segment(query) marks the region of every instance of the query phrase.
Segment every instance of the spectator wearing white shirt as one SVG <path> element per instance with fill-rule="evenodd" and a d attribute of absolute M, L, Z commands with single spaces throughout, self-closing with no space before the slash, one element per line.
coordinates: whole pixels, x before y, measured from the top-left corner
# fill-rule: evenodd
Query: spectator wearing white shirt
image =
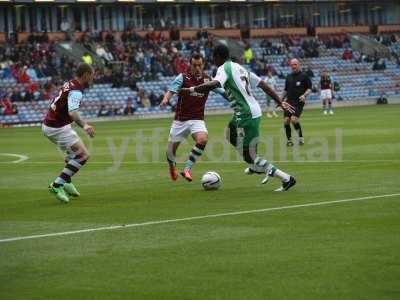
<path fill-rule="evenodd" d="M 275 108 L 273 99 L 268 95 L 267 96 L 267 117 L 270 118 L 274 117 L 278 117 L 277 113 L 275 112 Z M 276 81 L 275 77 L 274 77 L 271 69 L 270 68 L 267 72 L 267 76 L 264 81 L 270 86 L 270 88 L 276 92 Z"/>
<path fill-rule="evenodd" d="M 112 54 L 111 53 L 106 51 L 103 45 L 97 44 L 96 47 L 96 54 L 101 57 L 107 61 L 112 61 L 114 59 Z"/>

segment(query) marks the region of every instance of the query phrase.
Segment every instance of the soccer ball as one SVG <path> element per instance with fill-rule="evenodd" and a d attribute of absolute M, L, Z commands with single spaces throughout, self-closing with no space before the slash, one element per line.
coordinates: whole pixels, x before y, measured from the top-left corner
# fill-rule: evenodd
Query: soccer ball
<path fill-rule="evenodd" d="M 205 191 L 206 190 L 216 190 L 220 187 L 222 183 L 222 179 L 220 175 L 217 173 L 213 171 L 208 171 L 202 176 L 201 183 Z"/>

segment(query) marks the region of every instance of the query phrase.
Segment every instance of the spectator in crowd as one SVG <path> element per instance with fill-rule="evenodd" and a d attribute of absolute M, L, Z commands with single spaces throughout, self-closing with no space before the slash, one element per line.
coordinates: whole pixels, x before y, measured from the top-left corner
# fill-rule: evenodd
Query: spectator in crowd
<path fill-rule="evenodd" d="M 31 83 L 26 86 L 26 91 L 32 94 L 33 95 L 35 100 L 39 100 L 38 99 L 40 96 L 40 90 L 39 92 L 40 87 L 38 83 L 34 82 Z"/>
<path fill-rule="evenodd" d="M 96 54 L 102 58 L 109 62 L 114 60 L 113 55 L 109 52 L 105 50 L 104 45 L 98 44 L 96 46 Z"/>
<path fill-rule="evenodd" d="M 397 68 L 400 68 L 400 55 L 396 54 L 395 57 Z"/>
<path fill-rule="evenodd" d="M 125 105 L 124 111 L 124 115 L 133 115 L 135 113 L 136 109 L 136 108 L 133 103 L 133 99 L 129 97 L 127 100 L 126 107 Z"/>
<path fill-rule="evenodd" d="M 104 59 L 105 68 L 96 72 L 95 83 L 111 83 L 113 87 L 127 86 L 138 92 L 138 82 L 145 80 L 156 80 L 161 76 L 173 76 L 184 71 L 187 67 L 186 54 L 192 52 L 200 52 L 206 59 L 206 70 L 211 71 L 211 53 L 213 37 L 205 30 L 200 30 L 193 39 L 185 41 L 166 39 L 160 31 L 152 30 L 144 37 L 139 36 L 132 28 L 127 28 L 122 35 L 120 40 L 114 32 L 106 32 L 102 35 L 89 30 L 85 31 L 83 40 L 92 64 L 94 59 L 89 54 L 91 50 Z M 54 89 L 59 81 L 71 79 L 77 64 L 69 58 L 55 53 L 55 41 L 49 41 L 47 33 L 33 33 L 28 37 L 28 41 L 21 43 L 13 41 L 0 46 L 0 78 L 15 78 L 18 83 L 23 83 L 24 87 L 17 92 L 13 90 L 10 96 L 11 101 L 33 100 L 38 98 L 49 100 L 54 97 Z M 319 40 L 315 38 L 295 36 L 282 37 L 274 39 L 266 39 L 261 42 L 261 46 L 264 50 L 263 58 L 257 59 L 248 44 L 242 56 L 253 71 L 260 75 L 264 75 L 266 69 L 271 67 L 271 63 L 277 60 L 267 61 L 269 55 L 284 55 L 285 59 L 282 63 L 282 67 L 287 67 L 289 60 L 295 57 L 310 57 L 319 56 L 318 51 L 321 41 L 325 44 L 327 48 L 336 48 L 349 45 L 349 41 L 342 35 L 335 36 L 321 36 Z M 386 65 L 384 61 L 377 61 L 376 58 L 352 52 L 347 48 L 343 54 L 344 59 L 355 59 L 356 61 L 371 62 L 374 70 L 384 69 Z M 138 95 L 138 106 L 149 107 L 158 101 L 155 93 L 147 96 L 142 90 Z M 45 77 L 57 78 L 50 88 L 41 81 L 41 86 L 30 86 Z M 397 37 L 388 35 L 380 38 L 381 42 L 393 44 Z M 166 21 L 166 28 L 176 28 L 171 19 Z M 284 78 L 284 74 L 279 70 L 278 78 Z M 364 68 L 359 66 L 359 71 Z M 400 67 L 400 59 L 397 60 Z"/>
<path fill-rule="evenodd" d="M 112 51 L 115 49 L 115 37 L 114 39 L 115 34 L 111 31 L 108 31 L 105 37 L 105 42 L 107 47 Z"/>
<path fill-rule="evenodd" d="M 372 67 L 372 70 L 376 71 L 379 70 L 385 70 L 386 68 L 386 63 L 384 59 L 382 58 L 378 58 L 380 59 L 376 59 Z"/>
<path fill-rule="evenodd" d="M 7 79 L 12 77 L 12 75 L 11 70 L 9 66 L 10 62 L 8 61 L 3 61 L 5 62 L 0 62 L 0 79 Z"/>
<path fill-rule="evenodd" d="M 250 64 L 250 63 L 253 59 L 254 57 L 253 52 L 250 46 L 250 45 L 247 44 L 245 47 L 243 55 L 244 63 L 246 64 Z"/>
<path fill-rule="evenodd" d="M 42 94 L 42 99 L 45 100 L 50 101 L 55 98 L 57 94 L 57 90 L 55 84 L 51 82 L 44 84 L 44 90 Z"/>
<path fill-rule="evenodd" d="M 93 64 L 93 60 L 91 56 L 87 51 L 82 57 L 82 60 L 83 62 L 88 64 L 91 65 Z"/>
<path fill-rule="evenodd" d="M 151 105 L 150 101 L 146 95 L 145 94 L 144 90 L 139 90 L 138 95 L 137 93 L 138 101 L 136 101 L 142 105 L 142 107 L 147 108 L 151 107 Z"/>
<path fill-rule="evenodd" d="M 174 64 L 176 69 L 176 73 L 181 74 L 181 73 L 185 73 L 188 67 L 188 63 L 182 58 L 181 54 L 177 54 L 176 59 L 175 57 Z"/>
<path fill-rule="evenodd" d="M 299 53 L 299 57 L 303 56 L 308 58 L 317 57 L 319 56 L 319 49 L 318 51 L 319 45 L 317 39 L 313 38 L 311 39 L 305 39 L 302 44 L 301 46 L 301 50 Z"/>
<path fill-rule="evenodd" d="M 113 110 L 113 116 L 119 116 L 124 114 L 124 108 L 122 107 L 115 107 Z"/>
<path fill-rule="evenodd" d="M 309 78 L 313 78 L 314 77 L 314 73 L 310 67 L 308 66 L 305 72 L 306 74 Z"/>
<path fill-rule="evenodd" d="M 112 74 L 112 88 L 118 88 L 122 86 L 123 84 L 123 74 L 121 70 L 119 70 Z"/>
<path fill-rule="evenodd" d="M 354 53 L 353 51 L 353 56 L 354 62 L 359 63 L 363 62 L 362 61 L 362 54 L 360 52 L 356 51 Z"/>
<path fill-rule="evenodd" d="M 10 99 L 13 103 L 15 102 L 19 102 L 23 101 L 23 98 L 19 88 L 17 87 L 16 86 L 13 90 L 13 91 L 11 95 Z"/>
<path fill-rule="evenodd" d="M 26 73 L 29 76 L 32 81 L 38 81 L 38 76 L 36 71 L 33 65 L 31 65 L 27 68 Z"/>
<path fill-rule="evenodd" d="M 351 60 L 353 57 L 352 51 L 348 48 L 346 48 L 343 53 L 342 58 L 344 60 Z"/>
<path fill-rule="evenodd" d="M 277 113 L 275 111 L 275 103 L 273 103 L 273 100 L 271 96 L 267 95 L 266 97 L 267 101 L 267 117 L 270 118 L 274 117 L 278 117 Z M 267 76 L 264 80 L 270 87 L 273 91 L 277 91 L 277 85 L 276 80 L 273 75 L 273 73 L 271 69 L 268 69 L 267 72 Z"/>
<path fill-rule="evenodd" d="M 161 103 L 163 97 L 161 95 L 157 95 L 153 90 L 149 96 L 149 99 L 152 107 L 157 106 Z"/>
<path fill-rule="evenodd" d="M 5 116 L 18 114 L 18 109 L 16 104 L 11 102 L 10 99 L 6 98 L 5 98 L 1 100 L 1 103 L 3 107 L 2 114 L 5 115 Z"/>
<path fill-rule="evenodd" d="M 26 102 L 33 102 L 31 101 L 35 100 L 35 96 L 32 90 L 32 89 L 27 88 L 23 94 L 24 98 L 23 96 L 23 101 Z"/>
<path fill-rule="evenodd" d="M 105 117 L 112 116 L 112 111 L 109 107 L 105 107 L 107 106 L 103 104 L 100 107 L 100 108 L 97 115 L 99 117 Z"/>
<path fill-rule="evenodd" d="M 24 66 L 24 67 L 16 69 L 18 82 L 21 83 L 29 83 L 31 79 L 27 73 L 27 66 Z"/>

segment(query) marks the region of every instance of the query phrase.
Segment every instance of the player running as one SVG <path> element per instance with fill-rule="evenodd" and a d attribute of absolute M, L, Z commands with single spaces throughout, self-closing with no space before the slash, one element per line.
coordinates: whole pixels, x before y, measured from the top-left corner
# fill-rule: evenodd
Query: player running
<path fill-rule="evenodd" d="M 332 109 L 332 103 L 333 85 L 331 81 L 330 77 L 327 71 L 325 70 L 324 70 L 321 75 L 320 84 L 320 96 L 323 103 L 323 111 L 324 115 L 328 114 L 333 115 L 334 113 Z"/>
<path fill-rule="evenodd" d="M 261 88 L 265 93 L 270 95 L 283 109 L 293 112 L 293 107 L 289 104 L 281 101 L 278 95 L 263 81 L 256 75 L 248 71 L 240 65 L 231 61 L 228 47 L 224 45 L 219 45 L 214 48 L 213 54 L 214 62 L 218 67 L 217 73 L 213 80 L 195 87 L 184 88 L 179 92 L 183 95 L 187 95 L 191 93 L 206 93 L 213 89 L 223 87 L 232 107 L 234 111 L 234 115 L 228 126 L 229 128 L 229 141 L 239 152 L 245 161 L 251 166 L 244 171 L 248 174 L 258 173 L 267 175 L 261 183 L 266 183 L 269 177 L 278 177 L 282 182 L 282 186 L 275 191 L 286 191 L 297 183 L 294 178 L 288 174 L 277 168 L 265 159 L 257 155 L 257 147 L 259 136 L 259 130 L 262 113 L 261 108 L 259 104 L 252 94 L 251 85 Z"/>
<path fill-rule="evenodd" d="M 94 137 L 94 128 L 86 123 L 81 117 L 79 111 L 80 106 L 83 96 L 83 90 L 88 87 L 92 83 L 94 75 L 94 70 L 90 65 L 83 63 L 78 66 L 74 79 L 65 83 L 61 89 L 58 96 L 51 102 L 48 112 L 43 121 L 42 131 L 47 138 L 61 149 L 66 155 L 65 161 L 66 165 L 60 174 L 49 187 L 50 193 L 54 194 L 57 199 L 65 203 L 69 202 L 69 196 L 78 197 L 80 194 L 70 180 L 89 159 L 89 153 L 86 147 L 78 135 L 71 127 L 71 123 L 74 122 L 84 130 L 90 137 Z"/>
<path fill-rule="evenodd" d="M 169 139 L 166 153 L 169 166 L 170 176 L 173 181 L 177 181 L 178 175 L 175 158 L 177 150 L 181 142 L 185 140 L 190 134 L 195 142 L 181 175 L 188 181 L 192 182 L 192 167 L 203 153 L 205 149 L 208 139 L 208 132 L 204 120 L 204 114 L 205 104 L 207 100 L 209 91 L 202 93 L 189 93 L 185 96 L 179 95 L 176 107 L 175 117 L 170 130 Z M 166 93 L 160 105 L 165 107 L 174 95 L 178 93 L 181 88 L 188 88 L 202 84 L 211 78 L 203 73 L 204 65 L 204 60 L 202 56 L 198 54 L 194 54 L 191 58 L 189 71 L 178 75 L 173 82 Z"/>

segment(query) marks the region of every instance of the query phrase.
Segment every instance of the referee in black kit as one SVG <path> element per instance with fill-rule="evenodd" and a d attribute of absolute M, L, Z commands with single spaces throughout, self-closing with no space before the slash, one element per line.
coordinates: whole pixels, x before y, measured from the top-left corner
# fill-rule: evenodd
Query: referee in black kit
<path fill-rule="evenodd" d="M 311 92 L 312 87 L 312 83 L 309 77 L 303 72 L 301 70 L 299 61 L 296 59 L 292 59 L 290 62 L 290 66 L 293 72 L 286 77 L 285 85 L 285 89 L 283 93 L 282 98 L 294 107 L 295 111 L 294 114 L 284 110 L 284 125 L 286 133 L 287 139 L 287 146 L 293 146 L 291 135 L 291 130 L 290 123 L 292 123 L 294 128 L 297 132 L 299 137 L 298 141 L 300 146 L 304 144 L 304 140 L 301 127 L 299 121 L 301 115 L 305 104 L 306 98 Z"/>

